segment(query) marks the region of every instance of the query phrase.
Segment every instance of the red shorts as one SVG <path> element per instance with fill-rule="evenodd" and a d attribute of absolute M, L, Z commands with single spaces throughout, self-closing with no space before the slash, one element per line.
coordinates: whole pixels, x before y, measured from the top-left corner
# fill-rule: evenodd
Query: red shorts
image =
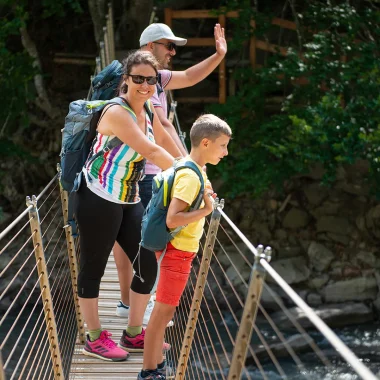
<path fill-rule="evenodd" d="M 168 243 L 166 252 L 161 262 L 159 270 L 160 271 L 156 294 L 156 300 L 162 303 L 177 306 L 187 283 L 191 269 L 191 265 L 196 253 L 183 251 L 177 249 L 170 243 Z M 161 255 L 161 250 L 155 254 L 158 261 Z"/>

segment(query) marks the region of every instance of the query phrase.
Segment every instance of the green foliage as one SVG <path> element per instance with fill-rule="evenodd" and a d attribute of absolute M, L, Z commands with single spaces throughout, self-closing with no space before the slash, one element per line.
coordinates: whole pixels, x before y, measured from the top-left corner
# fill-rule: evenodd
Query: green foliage
<path fill-rule="evenodd" d="M 34 76 L 38 73 L 33 60 L 26 51 L 22 48 L 20 32 L 20 28 L 28 27 L 28 22 L 31 18 L 29 13 L 33 11 L 33 14 L 37 13 L 32 2 L 24 0 L 16 2 L 9 0 L 4 0 L 1 8 L 2 26 L 0 29 L 0 87 L 2 90 L 0 93 L 0 101 L 2 105 L 0 109 L 0 119 L 2 122 L 0 126 L 0 138 L 9 138 L 12 134 L 15 131 L 28 126 L 28 106 L 35 97 L 35 91 L 33 81 Z M 81 11 L 80 0 L 43 0 L 41 4 L 37 7 L 41 7 L 40 18 L 45 18 L 54 16 L 63 17 L 67 10 L 71 9 L 77 12 Z M 33 22 L 38 21 L 33 16 Z M 3 150 L 0 153 L 5 154 Z"/>
<path fill-rule="evenodd" d="M 324 181 L 328 183 L 334 180 L 337 167 L 343 164 L 351 164 L 360 159 L 367 159 L 370 163 L 370 177 L 374 191 L 380 195 L 380 161 L 377 153 L 380 149 L 380 61 L 379 57 L 380 25 L 380 12 L 370 7 L 360 11 L 347 3 L 337 5 L 315 2 L 300 17 L 304 26 L 301 30 L 303 43 L 302 52 L 290 47 L 286 58 L 276 53 L 265 68 L 255 71 L 250 68 L 237 69 L 234 74 L 238 85 L 236 97 L 229 97 L 226 104 L 212 106 L 211 111 L 225 118 L 233 129 L 234 139 L 230 145 L 230 158 L 215 170 L 229 183 L 234 183 L 231 195 L 247 191 L 257 195 L 272 185 L 281 187 L 286 179 L 295 174 L 308 172 L 313 164 L 321 163 L 326 171 Z M 277 112 L 268 112 L 267 101 L 274 96 L 283 96 L 283 101 Z M 233 47 L 241 46 L 240 34 L 238 40 L 232 42 Z M 264 33 L 269 24 L 260 27 L 260 33 Z M 245 9 L 242 13 L 246 18 Z"/>

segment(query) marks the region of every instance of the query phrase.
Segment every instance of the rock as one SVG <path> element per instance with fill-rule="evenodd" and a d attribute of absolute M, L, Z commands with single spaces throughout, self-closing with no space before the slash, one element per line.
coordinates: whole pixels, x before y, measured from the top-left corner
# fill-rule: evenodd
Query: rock
<path fill-rule="evenodd" d="M 328 234 L 327 232 L 327 236 L 333 241 L 340 243 L 345 246 L 348 246 L 350 241 L 349 236 L 346 235 L 329 232 Z"/>
<path fill-rule="evenodd" d="M 373 303 L 374 308 L 378 315 L 379 317 L 380 315 L 380 295 Z"/>
<path fill-rule="evenodd" d="M 242 216 L 241 220 L 239 224 L 239 228 L 242 230 L 248 230 L 250 227 L 253 221 L 255 214 L 253 209 L 251 208 L 246 207 L 242 215 Z"/>
<path fill-rule="evenodd" d="M 330 232 L 340 234 L 344 234 L 349 235 L 351 231 L 351 227 L 350 224 L 347 219 L 339 217 L 333 216 L 323 216 L 317 220 L 317 232 Z"/>
<path fill-rule="evenodd" d="M 288 234 L 287 233 L 284 229 L 277 229 L 275 232 L 275 238 L 278 240 L 286 240 Z"/>
<path fill-rule="evenodd" d="M 344 266 L 342 270 L 342 276 L 345 278 L 350 278 L 357 277 L 361 276 L 362 272 L 361 272 L 360 268 L 352 265 L 346 265 L 348 266 Z"/>
<path fill-rule="evenodd" d="M 323 303 L 321 295 L 316 293 L 310 293 L 307 295 L 306 302 L 311 306 L 319 306 Z"/>
<path fill-rule="evenodd" d="M 226 275 L 233 285 L 234 286 L 236 286 L 242 283 L 242 277 L 247 283 L 249 279 L 252 271 L 252 269 L 246 265 L 242 268 L 238 268 L 235 264 L 235 267 L 231 266 L 227 269 L 226 274 Z"/>
<path fill-rule="evenodd" d="M 271 236 L 271 233 L 267 224 L 267 223 L 257 221 L 253 221 L 251 228 L 253 231 L 257 236 L 257 237 L 262 244 L 264 244 L 264 242 L 270 240 Z"/>
<path fill-rule="evenodd" d="M 264 286 L 261 294 L 260 303 L 264 308 L 267 311 L 276 311 L 280 310 L 280 307 L 272 295 L 267 288 L 270 286 L 266 285 L 268 286 Z M 281 298 L 273 288 L 270 288 L 271 290 L 275 295 L 276 296 L 281 299 Z"/>
<path fill-rule="evenodd" d="M 325 323 L 331 327 L 339 327 L 368 322 L 373 321 L 374 317 L 373 313 L 370 307 L 363 303 L 354 303 L 349 303 L 324 305 L 314 309 L 314 311 Z M 300 308 L 296 307 L 288 310 L 298 322 L 305 328 L 314 328 L 314 326 L 305 313 Z M 272 314 L 272 319 L 280 330 L 294 327 L 294 326 L 290 319 L 281 311 Z"/>
<path fill-rule="evenodd" d="M 310 219 L 308 214 L 304 211 L 300 209 L 294 207 L 289 210 L 285 216 L 283 221 L 283 225 L 285 228 L 294 229 L 302 228 L 308 225 Z"/>
<path fill-rule="evenodd" d="M 359 183 L 349 183 L 345 181 L 338 181 L 336 184 L 336 188 L 340 189 L 349 194 L 363 196 L 367 196 L 369 193 L 369 186 L 363 182 Z"/>
<path fill-rule="evenodd" d="M 277 210 L 278 206 L 278 201 L 274 199 L 272 199 L 268 201 L 267 206 L 270 209 L 274 211 Z"/>
<path fill-rule="evenodd" d="M 359 251 L 359 252 L 356 257 L 357 261 L 370 267 L 370 268 L 374 268 L 376 265 L 377 259 L 374 253 L 366 251 Z"/>
<path fill-rule="evenodd" d="M 323 245 L 313 241 L 310 245 L 308 250 L 308 254 L 309 258 L 312 268 L 315 268 L 317 271 L 322 272 L 328 269 L 335 256 L 328 248 Z"/>
<path fill-rule="evenodd" d="M 277 359 L 282 358 L 289 357 L 289 352 L 287 347 L 290 347 L 297 353 L 308 351 L 311 349 L 310 345 L 313 341 L 311 337 L 307 335 L 295 334 L 285 340 L 285 343 L 278 340 L 274 343 L 270 343 L 269 346 L 274 355 Z M 270 360 L 266 347 L 262 345 L 253 345 L 253 350 L 260 362 Z M 255 364 L 254 360 L 250 353 L 248 353 L 246 361 L 246 365 Z"/>
<path fill-rule="evenodd" d="M 309 268 L 307 267 L 305 258 L 302 256 L 299 256 L 286 259 L 278 260 L 272 263 L 272 266 L 278 273 L 288 284 L 292 284 L 299 283 L 305 281 L 309 278 L 310 272 Z M 268 275 L 267 280 L 269 282 L 276 282 Z"/>
<path fill-rule="evenodd" d="M 341 205 L 340 203 L 332 202 L 328 200 L 326 200 L 321 206 L 316 208 L 310 212 L 313 216 L 317 219 L 325 215 L 337 215 L 339 212 L 340 207 L 341 209 Z"/>
<path fill-rule="evenodd" d="M 253 255 L 244 243 L 238 243 L 235 248 L 235 245 L 228 246 L 224 246 L 223 249 L 219 249 L 217 254 L 217 258 L 223 267 L 226 268 L 230 267 L 232 262 L 240 270 L 246 265 L 248 265 L 242 256 L 246 256 L 249 260 L 251 257 L 251 261 L 253 264 Z"/>
<path fill-rule="evenodd" d="M 328 284 L 323 290 L 322 293 L 324 297 L 325 302 L 330 303 L 352 301 L 372 300 L 376 299 L 378 291 L 378 286 L 377 281 L 375 277 L 359 277 L 345 281 L 339 281 L 332 284 Z"/>
<path fill-rule="evenodd" d="M 310 288 L 315 289 L 317 290 L 322 288 L 329 280 L 329 276 L 326 274 L 325 274 L 320 275 L 320 276 L 309 279 L 309 281 L 308 283 Z"/>
<path fill-rule="evenodd" d="M 319 183 L 312 183 L 304 189 L 304 192 L 307 199 L 309 203 L 313 206 L 318 206 L 328 195 L 328 191 L 327 187 L 322 185 Z"/>
<path fill-rule="evenodd" d="M 303 250 L 302 249 L 300 246 L 286 246 L 284 247 L 280 247 L 278 253 L 278 257 L 281 258 L 286 258 L 298 256 L 302 255 Z"/>

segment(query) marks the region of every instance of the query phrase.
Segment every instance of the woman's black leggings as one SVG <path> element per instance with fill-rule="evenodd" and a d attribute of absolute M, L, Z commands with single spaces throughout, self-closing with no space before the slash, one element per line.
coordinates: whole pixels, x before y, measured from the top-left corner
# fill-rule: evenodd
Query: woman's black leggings
<path fill-rule="evenodd" d="M 100 197 L 87 188 L 84 178 L 76 196 L 75 212 L 80 234 L 80 270 L 78 278 L 78 296 L 84 298 L 98 298 L 100 284 L 113 244 L 117 241 L 128 256 L 136 273 L 132 280 L 131 289 L 137 293 L 144 294 L 149 294 L 155 282 L 157 271 L 157 261 L 154 253 L 138 245 L 141 239 L 141 222 L 144 210 L 141 202 L 137 204 L 119 204 L 108 201 Z M 136 258 L 139 251 L 141 256 Z"/>

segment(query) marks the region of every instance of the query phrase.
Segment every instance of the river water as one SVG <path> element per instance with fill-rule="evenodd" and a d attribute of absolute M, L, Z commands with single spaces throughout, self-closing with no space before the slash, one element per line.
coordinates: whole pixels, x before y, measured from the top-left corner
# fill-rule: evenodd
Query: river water
<path fill-rule="evenodd" d="M 314 330 L 309 330 L 308 333 L 317 344 L 322 353 L 331 363 L 331 368 L 327 368 L 312 350 L 305 353 L 297 354 L 304 366 L 304 370 L 300 370 L 291 358 L 279 359 L 279 363 L 289 380 L 360 380 L 361 378 L 355 372 L 320 333 Z M 372 372 L 380 378 L 380 322 L 376 322 L 355 326 L 351 326 L 339 329 L 333 329 L 338 336 L 357 356 Z M 266 377 L 270 380 L 282 380 L 284 379 L 269 358 L 261 361 Z M 247 366 L 249 377 L 253 380 L 261 380 L 264 378 L 261 372 L 255 365 Z M 272 333 L 264 330 L 260 332 L 269 340 Z M 288 336 L 295 332 L 289 331 L 285 336 Z M 243 380 L 248 379 L 248 376 L 242 376 Z M 228 368 L 225 368 L 225 374 L 228 374 Z"/>

